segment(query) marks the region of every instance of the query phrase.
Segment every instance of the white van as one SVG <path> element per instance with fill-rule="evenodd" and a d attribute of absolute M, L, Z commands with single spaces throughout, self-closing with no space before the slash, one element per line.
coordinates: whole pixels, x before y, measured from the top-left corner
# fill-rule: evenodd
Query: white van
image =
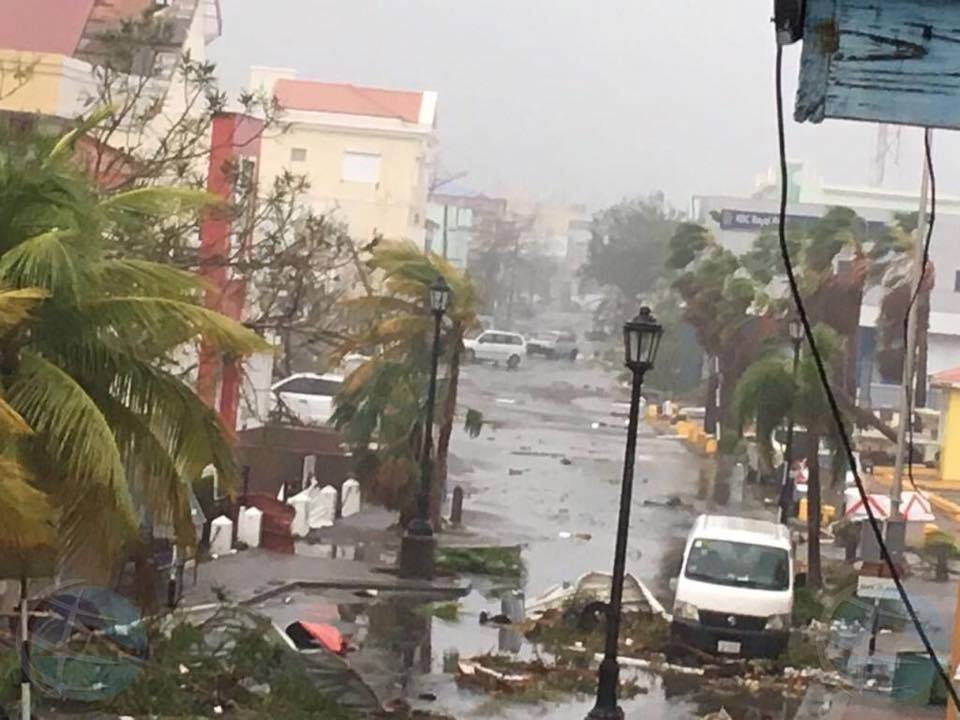
<path fill-rule="evenodd" d="M 677 583 L 670 640 L 678 647 L 690 647 L 714 654 L 750 657 L 774 657 L 782 653 L 788 642 L 793 605 L 793 553 L 788 528 L 775 522 L 728 516 L 702 515 L 696 521 L 688 538 Z"/>
<path fill-rule="evenodd" d="M 465 355 L 468 362 L 491 362 L 496 364 L 503 363 L 511 370 L 516 369 L 521 364 L 523 356 L 526 355 L 526 344 L 523 336 L 517 333 L 498 331 L 484 331 L 476 339 L 464 339 Z"/>

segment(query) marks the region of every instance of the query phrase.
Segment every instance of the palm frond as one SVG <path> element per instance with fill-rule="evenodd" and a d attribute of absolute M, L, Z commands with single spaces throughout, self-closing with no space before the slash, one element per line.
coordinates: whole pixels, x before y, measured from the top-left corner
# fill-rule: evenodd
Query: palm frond
<path fill-rule="evenodd" d="M 104 120 L 111 116 L 115 111 L 115 105 L 104 105 L 93 110 L 79 125 L 63 135 L 57 142 L 49 153 L 45 161 L 46 165 L 65 159 L 72 154 L 76 141 L 81 137 L 87 134 Z"/>
<path fill-rule="evenodd" d="M 219 313 L 189 302 L 159 297 L 118 296 L 97 299 L 83 306 L 90 312 L 101 327 L 108 327 L 129 337 L 131 331 L 144 334 L 155 342 L 159 339 L 168 338 L 172 347 L 202 336 L 221 350 L 244 356 L 269 350 L 270 345 L 253 331 Z"/>
<path fill-rule="evenodd" d="M 129 258 L 106 260 L 98 265 L 105 290 L 112 295 L 152 296 L 182 300 L 198 296 L 200 291 L 206 287 L 204 280 L 196 274 L 165 264 Z"/>
<path fill-rule="evenodd" d="M 14 374 L 8 390 L 9 403 L 34 429 L 35 440 L 48 455 L 47 465 L 72 488 L 74 497 L 82 497 L 86 492 L 97 489 L 102 502 L 106 503 L 100 510 L 106 514 L 128 521 L 132 518 L 132 509 L 120 454 L 111 428 L 97 405 L 76 380 L 60 368 L 33 352 L 24 351 L 19 366 Z"/>
<path fill-rule="evenodd" d="M 101 201 L 99 207 L 109 213 L 114 212 L 143 215 L 158 217 L 177 216 L 194 213 L 204 208 L 221 202 L 220 198 L 208 192 L 182 187 L 151 186 L 138 188 L 114 194 Z"/>
<path fill-rule="evenodd" d="M 27 239 L 4 253 L 0 259 L 0 282 L 12 288 L 41 288 L 53 294 L 75 297 L 80 294 L 83 281 L 88 279 L 76 250 L 68 243 L 75 231 L 55 229 Z"/>
<path fill-rule="evenodd" d="M 0 328 L 7 329 L 18 325 L 28 318 L 33 310 L 45 299 L 49 296 L 49 291 L 39 288 L 22 288 L 14 290 L 0 290 Z"/>
<path fill-rule="evenodd" d="M 3 520 L 0 524 L 0 554 L 18 550 L 27 551 L 33 548 L 53 546 L 55 537 L 55 513 L 47 495 L 31 485 L 29 471 L 15 460 L 6 456 L 0 456 L 0 516 Z"/>

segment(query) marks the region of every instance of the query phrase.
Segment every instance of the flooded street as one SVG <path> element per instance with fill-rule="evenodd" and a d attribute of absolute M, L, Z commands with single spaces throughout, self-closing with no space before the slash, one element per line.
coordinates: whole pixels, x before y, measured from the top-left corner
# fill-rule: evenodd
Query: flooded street
<path fill-rule="evenodd" d="M 359 650 L 350 656 L 351 663 L 385 700 L 402 697 L 414 706 L 459 717 L 582 719 L 592 705 L 592 696 L 571 695 L 525 703 L 459 688 L 454 678 L 456 659 L 491 653 L 511 653 L 522 659 L 534 658 L 538 650 L 516 633 L 479 622 L 480 615 L 501 613 L 503 596 L 519 593 L 528 601 L 561 582 L 575 582 L 585 571 L 611 571 L 625 436 L 626 390 L 619 387 L 615 374 L 593 361 L 570 362 L 534 359 L 515 371 L 487 365 L 467 365 L 463 371 L 460 406 L 481 411 L 486 421 L 482 434 L 472 439 L 458 428 L 451 447 L 450 490 L 459 485 L 465 491 L 463 542 L 481 545 L 521 545 L 526 574 L 520 582 L 473 576 L 471 593 L 461 601 L 458 620 L 432 618 L 430 598 L 405 593 L 362 598 L 351 593 L 300 593 L 270 602 L 260 608 L 281 624 L 300 619 L 333 623 L 350 637 Z M 627 570 L 646 583 L 669 609 L 673 597 L 668 582 L 678 564 L 683 542 L 696 514 L 716 504 L 708 464 L 671 437 L 658 437 L 644 422 L 639 436 Z M 754 715 L 757 697 L 715 697 L 698 693 L 697 683 L 640 673 L 634 677 L 647 692 L 622 703 L 628 717 L 697 718 L 724 705 L 734 718 L 785 717 L 778 698 L 773 698 L 764 713 Z"/>

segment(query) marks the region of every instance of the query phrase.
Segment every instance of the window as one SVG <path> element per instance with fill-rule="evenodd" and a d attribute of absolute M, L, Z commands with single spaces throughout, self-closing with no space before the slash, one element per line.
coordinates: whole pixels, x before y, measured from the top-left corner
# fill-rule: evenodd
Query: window
<path fill-rule="evenodd" d="M 343 157 L 342 180 L 348 182 L 375 184 L 379 182 L 381 157 L 379 154 L 351 152 L 345 152 Z"/>
<path fill-rule="evenodd" d="M 956 292 L 960 292 L 960 270 L 959 270 L 955 272 L 955 276 L 954 291 Z"/>
<path fill-rule="evenodd" d="M 511 335 L 507 337 L 510 345 L 523 345 L 523 338 L 518 335 Z"/>
<path fill-rule="evenodd" d="M 292 379 L 277 388 L 277 392 L 282 393 L 292 393 L 309 395 L 328 396 L 335 396 L 340 390 L 343 384 L 339 381 L 317 378 L 302 377 Z"/>
<path fill-rule="evenodd" d="M 305 148 L 298 148 L 294 147 L 296 148 L 291 148 L 290 154 L 290 158 L 291 162 L 304 162 L 307 156 L 307 152 Z"/>
<path fill-rule="evenodd" d="M 687 561 L 685 577 L 708 583 L 765 590 L 783 591 L 789 589 L 789 556 L 785 549 L 746 543 L 709 539 L 698 539 L 693 542 Z"/>

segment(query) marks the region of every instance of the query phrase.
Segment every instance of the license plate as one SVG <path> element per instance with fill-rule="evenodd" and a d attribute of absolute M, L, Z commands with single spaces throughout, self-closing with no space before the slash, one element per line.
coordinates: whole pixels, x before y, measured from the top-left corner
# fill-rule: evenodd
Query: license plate
<path fill-rule="evenodd" d="M 718 641 L 717 650 L 719 653 L 730 654 L 739 654 L 741 650 L 741 642 L 723 641 Z"/>

